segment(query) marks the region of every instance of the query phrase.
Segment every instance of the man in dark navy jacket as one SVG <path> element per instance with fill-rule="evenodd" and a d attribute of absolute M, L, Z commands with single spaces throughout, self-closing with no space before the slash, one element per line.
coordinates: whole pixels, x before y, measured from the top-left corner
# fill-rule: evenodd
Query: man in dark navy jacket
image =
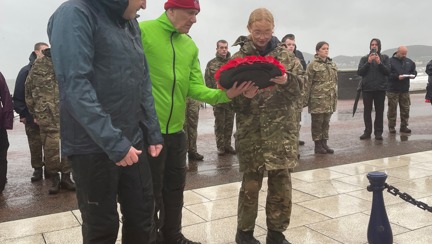
<path fill-rule="evenodd" d="M 391 133 L 396 133 L 396 128 L 395 130 L 397 115 L 397 109 L 398 103 L 400 108 L 400 132 L 405 133 L 411 133 L 411 131 L 408 127 L 408 123 L 410 107 L 410 97 L 409 93 L 410 83 L 410 79 L 416 78 L 417 72 L 415 63 L 410 59 L 406 57 L 408 51 L 406 46 L 400 46 L 390 59 L 391 71 L 390 70 L 389 82 L 387 91 L 388 103 L 388 114 L 387 112 L 389 131 Z"/>
<path fill-rule="evenodd" d="M 31 160 L 31 165 L 34 170 L 31 180 L 33 182 L 41 180 L 43 173 L 42 168 L 44 165 L 42 153 L 42 143 L 40 135 L 40 129 L 38 124 L 34 123 L 33 117 L 28 110 L 25 99 L 25 82 L 31 68 L 35 60 L 44 56 L 42 52 L 45 49 L 49 47 L 47 43 L 39 42 L 34 45 L 34 51 L 30 54 L 29 58 L 29 62 L 26 66 L 22 67 L 16 79 L 15 87 L 13 96 L 14 110 L 19 114 L 20 118 L 20 122 L 24 123 L 29 146 L 30 150 Z M 45 178 L 49 178 L 48 174 L 45 174 Z"/>

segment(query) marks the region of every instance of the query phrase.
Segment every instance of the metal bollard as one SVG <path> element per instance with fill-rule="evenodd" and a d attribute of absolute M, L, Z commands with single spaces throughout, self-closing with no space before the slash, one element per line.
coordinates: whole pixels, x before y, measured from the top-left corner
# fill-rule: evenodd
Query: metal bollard
<path fill-rule="evenodd" d="M 386 211 L 383 196 L 383 191 L 385 188 L 384 184 L 387 177 L 386 173 L 382 172 L 370 172 L 367 176 L 368 180 L 369 178 L 370 185 L 367 187 L 368 191 L 373 191 L 372 207 L 369 221 L 367 237 L 370 244 L 389 244 L 393 243 L 393 239 L 392 232 L 388 217 Z"/>

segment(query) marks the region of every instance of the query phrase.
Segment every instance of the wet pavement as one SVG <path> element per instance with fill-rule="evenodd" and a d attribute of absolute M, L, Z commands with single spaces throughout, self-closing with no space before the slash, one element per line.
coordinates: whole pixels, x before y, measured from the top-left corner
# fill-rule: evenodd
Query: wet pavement
<path fill-rule="evenodd" d="M 411 95 L 410 127 L 413 134 L 389 134 L 386 126 L 388 120 L 384 120 L 384 141 L 378 141 L 374 139 L 362 141 L 358 138 L 363 132 L 362 104 L 360 103 L 356 115 L 352 117 L 353 100 L 339 100 L 338 105 L 338 112 L 333 115 L 330 125 L 330 138 L 328 143 L 335 151 L 335 155 L 315 155 L 313 151 L 313 144 L 310 131 L 310 117 L 306 110 L 303 114 L 300 138 L 307 143 L 300 147 L 301 160 L 295 172 L 327 167 L 374 159 L 430 150 L 432 150 L 432 105 L 424 103 L 424 93 Z M 56 195 L 47 195 L 49 181 L 29 182 L 33 170 L 30 165 L 29 151 L 23 125 L 16 120 L 13 131 L 9 131 L 9 140 L 11 145 L 8 152 L 8 182 L 4 191 L 0 198 L 0 222 L 9 221 L 78 209 L 74 192 L 63 191 Z M 205 156 L 204 161 L 189 162 L 186 190 L 241 181 L 241 175 L 238 170 L 238 162 L 235 155 L 217 156 L 213 128 L 214 120 L 212 107 L 208 106 L 200 111 L 200 117 L 198 133 L 198 151 Z"/>

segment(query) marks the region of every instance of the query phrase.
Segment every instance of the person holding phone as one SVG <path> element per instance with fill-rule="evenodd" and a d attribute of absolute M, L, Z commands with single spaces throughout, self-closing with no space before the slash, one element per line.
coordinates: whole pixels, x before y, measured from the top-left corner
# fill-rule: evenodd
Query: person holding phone
<path fill-rule="evenodd" d="M 360 140 L 370 139 L 372 132 L 372 107 L 375 106 L 375 119 L 373 129 L 376 140 L 382 140 L 384 111 L 386 92 L 388 81 L 388 76 L 390 73 L 389 57 L 385 54 L 381 54 L 381 41 L 374 37 L 370 42 L 369 46 L 370 50 L 369 54 L 362 57 L 359 63 L 357 74 L 362 77 L 361 84 L 362 98 L 364 106 L 364 112 L 363 117 L 365 126 L 364 133 L 360 136 Z"/>

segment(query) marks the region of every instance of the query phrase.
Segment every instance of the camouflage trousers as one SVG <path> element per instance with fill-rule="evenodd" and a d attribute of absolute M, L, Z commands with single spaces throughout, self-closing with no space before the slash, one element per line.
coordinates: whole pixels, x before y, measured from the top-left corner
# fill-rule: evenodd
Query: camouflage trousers
<path fill-rule="evenodd" d="M 292 190 L 291 175 L 289 169 L 283 169 L 281 170 L 274 170 L 268 171 L 268 187 L 266 203 L 266 221 L 268 229 L 282 232 L 286 230 L 290 222 L 290 219 L 292 207 Z M 258 211 L 258 200 L 259 194 L 262 184 L 264 173 L 264 168 L 258 172 L 244 172 L 242 183 L 239 195 L 237 221 L 238 225 L 237 229 L 244 231 L 253 231 L 254 229 Z"/>
<path fill-rule="evenodd" d="M 235 112 L 231 110 L 224 108 L 217 107 L 213 107 L 213 111 L 215 119 L 214 131 L 215 131 L 217 149 L 224 149 L 227 147 L 231 146 L 231 140 L 233 131 Z"/>
<path fill-rule="evenodd" d="M 51 130 L 45 130 L 41 128 L 40 131 L 40 135 L 43 149 L 45 165 L 46 170 L 49 174 L 53 174 L 58 172 L 65 173 L 71 173 L 71 167 L 66 157 L 65 157 L 60 160 L 60 135 L 59 131 Z"/>
<path fill-rule="evenodd" d="M 333 113 L 319 113 L 321 114 L 316 113 L 312 113 L 311 116 L 311 129 L 312 137 L 313 141 L 326 140 L 330 139 L 329 138 L 329 125 L 332 114 Z"/>
<path fill-rule="evenodd" d="M 300 137 L 301 121 L 302 112 L 298 112 L 297 115 L 298 116 L 297 118 L 297 122 L 298 128 L 297 135 L 298 141 Z"/>
<path fill-rule="evenodd" d="M 32 168 L 40 168 L 44 166 L 43 160 L 42 149 L 42 143 L 40 135 L 40 129 L 38 125 L 33 123 L 26 123 L 25 125 L 25 129 L 28 141 L 29 149 L 30 149 L 31 163 Z"/>
<path fill-rule="evenodd" d="M 408 126 L 409 115 L 411 102 L 410 101 L 410 96 L 409 92 L 401 93 L 399 93 L 387 92 L 388 104 L 387 119 L 388 117 L 388 126 L 393 128 L 396 126 L 397 112 L 397 107 L 399 103 L 400 111 L 400 127 L 403 128 Z"/>
<path fill-rule="evenodd" d="M 188 98 L 187 101 L 185 119 L 184 127 L 183 128 L 185 132 L 187 144 L 188 152 L 197 152 L 197 132 L 199 116 L 199 111 L 200 103 L 197 101 Z"/>

